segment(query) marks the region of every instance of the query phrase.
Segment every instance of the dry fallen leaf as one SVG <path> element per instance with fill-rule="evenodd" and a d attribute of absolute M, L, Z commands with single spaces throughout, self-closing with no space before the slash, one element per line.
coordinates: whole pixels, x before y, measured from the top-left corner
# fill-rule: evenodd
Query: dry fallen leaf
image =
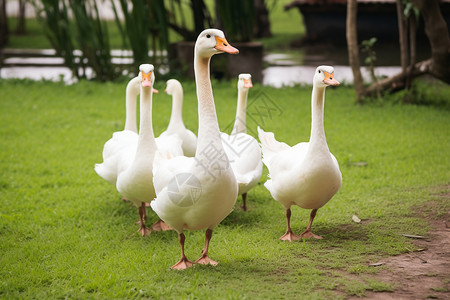
<path fill-rule="evenodd" d="M 416 235 L 402 234 L 402 236 L 410 238 L 419 239 L 425 239 L 425 237 L 423 236 Z"/>
<path fill-rule="evenodd" d="M 352 219 L 355 223 L 361 223 L 361 219 L 359 219 L 355 214 L 354 216 L 353 214 Z"/>
<path fill-rule="evenodd" d="M 369 264 L 370 267 L 376 267 L 384 265 L 384 263 L 380 262 L 376 263 Z"/>

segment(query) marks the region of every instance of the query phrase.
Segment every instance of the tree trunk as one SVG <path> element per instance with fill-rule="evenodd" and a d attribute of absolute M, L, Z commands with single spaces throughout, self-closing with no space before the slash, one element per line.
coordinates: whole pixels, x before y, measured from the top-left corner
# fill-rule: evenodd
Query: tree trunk
<path fill-rule="evenodd" d="M 26 19 L 25 15 L 26 11 L 26 1 L 24 0 L 19 0 L 19 8 L 18 23 L 16 29 L 16 34 L 22 35 L 26 33 L 26 27 L 25 25 Z"/>
<path fill-rule="evenodd" d="M 7 20 L 6 7 L 6 0 L 0 0 L 0 48 L 5 46 L 7 44 L 9 36 L 9 32 Z"/>
<path fill-rule="evenodd" d="M 271 37 L 272 35 L 270 27 L 270 23 L 268 11 L 266 7 L 265 0 L 254 0 L 255 19 L 254 36 L 257 38 Z"/>
<path fill-rule="evenodd" d="M 450 37 L 446 23 L 441 13 L 439 5 L 439 0 L 412 0 L 413 4 L 419 9 L 420 13 L 424 20 L 425 32 L 429 40 L 431 48 L 431 58 L 427 60 L 413 64 L 407 69 L 406 73 L 402 72 L 384 80 L 379 81 L 377 85 L 372 84 L 371 86 L 365 89 L 364 96 L 373 95 L 379 87 L 382 90 L 404 88 L 404 84 L 406 76 L 416 77 L 425 74 L 429 74 L 447 83 L 450 83 Z"/>
<path fill-rule="evenodd" d="M 417 51 L 416 42 L 416 23 L 415 16 L 411 15 L 410 17 L 409 15 L 409 23 L 408 21 L 409 29 L 409 72 L 407 73 L 406 80 L 406 87 L 408 90 L 411 86 L 412 79 L 412 73 L 414 65 L 416 62 L 416 55 Z"/>
<path fill-rule="evenodd" d="M 357 103 L 362 103 L 362 96 L 364 92 L 364 88 L 363 81 L 360 69 L 359 48 L 357 38 L 357 29 L 356 25 L 357 11 L 357 0 L 348 0 L 347 7 L 346 30 L 346 36 L 348 48 L 349 63 L 352 69 L 354 80 L 355 92 L 356 90 Z"/>
<path fill-rule="evenodd" d="M 417 6 L 424 20 L 425 32 L 429 40 L 431 48 L 432 63 L 431 64 L 430 72 L 434 77 L 438 78 L 447 83 L 450 83 L 450 39 L 448 29 L 445 21 L 442 15 L 439 4 L 439 0 L 412 0 L 413 4 Z"/>
<path fill-rule="evenodd" d="M 398 0 L 396 1 L 397 11 L 398 26 L 399 32 L 399 42 L 400 46 L 401 62 L 402 72 L 406 72 L 406 70 L 408 66 L 408 39 L 407 26 L 405 18 L 403 11 L 404 11 L 404 7 L 402 3 L 402 0 Z"/>

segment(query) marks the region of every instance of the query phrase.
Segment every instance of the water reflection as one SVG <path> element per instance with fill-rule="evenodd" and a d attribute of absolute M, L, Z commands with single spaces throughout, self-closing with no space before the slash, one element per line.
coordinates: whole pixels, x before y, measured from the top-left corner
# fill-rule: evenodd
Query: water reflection
<path fill-rule="evenodd" d="M 292 86 L 296 84 L 312 84 L 312 79 L 316 66 L 325 64 L 334 66 L 336 78 L 341 82 L 350 84 L 353 83 L 353 75 L 350 67 L 346 66 L 347 56 L 342 50 L 327 52 L 323 51 L 292 51 L 288 53 L 269 53 L 264 56 L 264 61 L 265 67 L 263 71 L 263 85 L 277 87 L 288 86 Z M 69 68 L 63 66 L 64 62 L 62 58 L 54 57 L 11 57 L 4 60 L 4 62 L 7 66 L 0 69 L 0 78 L 26 78 L 36 80 L 44 79 L 54 81 L 63 81 L 69 84 L 76 82 Z M 400 67 L 396 66 L 392 66 L 388 65 L 375 68 L 375 72 L 377 77 L 392 76 L 400 71 Z M 122 51 L 115 54 L 113 63 L 118 64 L 128 64 L 132 62 L 131 53 L 126 53 Z M 364 66 L 361 70 L 363 77 L 366 82 L 370 82 L 370 74 Z M 86 69 L 88 79 L 92 74 L 92 70 Z M 168 72 L 168 68 L 163 68 L 160 70 L 163 74 Z"/>
<path fill-rule="evenodd" d="M 263 85 L 267 86 L 271 86 L 279 88 L 285 86 L 292 86 L 296 84 L 312 84 L 312 80 L 316 67 L 317 66 L 272 66 L 264 69 L 263 72 Z M 346 66 L 334 66 L 336 79 L 342 83 L 353 84 L 353 74 L 350 67 Z M 375 73 L 377 77 L 392 76 L 400 72 L 401 68 L 393 66 L 387 66 L 385 67 L 379 67 L 375 68 Z M 363 78 L 366 82 L 370 82 L 370 74 L 365 67 L 361 69 Z"/>
<path fill-rule="evenodd" d="M 286 53 L 270 53 L 264 56 L 264 62 L 266 66 L 263 71 L 263 85 L 277 87 L 288 86 L 292 86 L 296 84 L 312 84 L 312 80 L 315 69 L 319 65 L 330 65 L 335 67 L 335 76 L 340 82 L 349 84 L 353 83 L 353 74 L 348 64 L 348 60 L 347 51 L 345 47 L 336 48 L 329 45 L 322 45 L 317 47 L 311 47 Z M 401 69 L 396 64 L 396 52 L 391 47 L 384 50 L 380 56 L 381 60 L 376 62 L 385 66 L 375 67 L 375 74 L 378 78 L 383 77 L 389 77 L 398 73 Z M 360 67 L 364 81 L 369 83 L 371 79 L 369 71 L 366 67 Z M 360 58 L 365 59 L 362 53 Z"/>

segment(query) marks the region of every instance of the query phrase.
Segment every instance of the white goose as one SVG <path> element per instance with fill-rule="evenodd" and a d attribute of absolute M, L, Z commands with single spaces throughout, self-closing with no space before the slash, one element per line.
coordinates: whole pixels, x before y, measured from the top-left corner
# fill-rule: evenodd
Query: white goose
<path fill-rule="evenodd" d="M 112 138 L 105 143 L 102 154 L 103 160 L 102 164 L 96 164 L 94 168 L 98 175 L 115 186 L 119 171 L 127 167 L 131 162 L 136 151 L 138 140 L 138 134 L 136 116 L 136 99 L 140 92 L 140 87 L 141 79 L 139 75 L 129 81 L 126 88 L 126 114 L 124 130 L 113 133 Z M 166 138 L 156 138 L 157 145 L 161 149 L 170 150 L 173 155 L 182 155 L 182 151 L 179 138 L 172 137 Z M 151 92 L 155 93 L 159 91 L 153 88 Z"/>
<path fill-rule="evenodd" d="M 298 144 L 292 147 L 280 142 L 276 141 L 273 133 L 264 131 L 258 128 L 263 154 L 263 161 L 269 170 L 269 179 L 264 185 L 270 192 L 273 198 L 286 208 L 287 228 L 286 232 L 280 239 L 289 241 L 313 237 L 319 239 L 323 238 L 312 233 L 311 228 L 317 210 L 327 203 L 339 189 L 342 183 L 342 177 L 337 160 L 330 152 L 326 141 L 323 118 L 324 114 L 324 108 L 325 88 L 330 85 L 334 86 L 340 84 L 334 77 L 334 68 L 329 66 L 320 66 L 316 69 L 313 81 L 312 100 L 312 120 L 310 141 Z M 294 234 L 290 226 L 291 206 L 296 205 L 306 209 L 312 209 L 309 224 L 304 232 L 299 236 Z"/>
<path fill-rule="evenodd" d="M 125 198 L 137 206 L 140 218 L 140 227 L 138 231 L 144 236 L 151 232 L 145 225 L 146 211 L 146 203 L 148 203 L 156 196 L 153 185 L 153 161 L 155 153 L 158 149 L 154 136 L 152 124 L 152 88 L 155 77 L 153 64 L 144 64 L 140 66 L 140 72 L 139 77 L 141 81 L 140 88 L 140 121 L 138 141 L 135 149 L 135 153 L 126 152 L 122 152 L 121 161 L 118 165 L 118 175 L 116 185 L 118 192 Z"/>
<path fill-rule="evenodd" d="M 117 155 L 126 148 L 130 148 L 127 152 L 134 152 L 137 144 L 138 137 L 136 119 L 136 98 L 139 93 L 139 88 L 140 78 L 137 76 L 129 81 L 126 90 L 126 117 L 124 130 L 113 133 L 112 138 L 107 141 L 104 145 L 102 156 L 103 156 L 103 163 L 95 165 L 95 170 L 100 177 L 115 185 L 118 173 L 118 166 L 121 155 Z"/>
<path fill-rule="evenodd" d="M 225 153 L 222 145 L 211 85 L 209 67 L 211 58 L 214 54 L 226 52 L 234 54 L 239 52 L 227 42 L 222 31 L 215 29 L 207 29 L 200 33 L 195 44 L 194 55 L 194 66 L 197 92 L 199 121 L 197 150 L 195 156 L 190 158 L 181 156 L 168 160 L 159 151 L 155 157 L 154 166 L 154 184 L 157 195 L 156 199 L 151 202 L 151 206 L 158 216 L 177 231 L 181 250 L 181 260 L 171 268 L 175 269 L 184 269 L 192 266 L 193 262 L 188 260 L 184 253 L 184 244 L 185 238 L 183 230 L 200 230 L 206 228 L 205 245 L 201 256 L 195 263 L 216 265 L 218 263 L 208 258 L 208 249 L 213 230 L 232 210 L 236 201 L 238 190 L 236 179 Z"/>
<path fill-rule="evenodd" d="M 172 95 L 172 109 L 170 121 L 167 130 L 162 133 L 160 137 L 175 135 L 179 137 L 182 141 L 182 147 L 184 155 L 192 158 L 195 154 L 197 143 L 197 139 L 196 135 L 185 127 L 182 117 L 183 93 L 183 89 L 181 83 L 175 79 L 171 79 L 167 81 L 166 91 L 168 95 Z"/>
<path fill-rule="evenodd" d="M 261 177 L 263 168 L 261 158 L 261 150 L 259 145 L 255 138 L 247 134 L 246 121 L 246 108 L 249 89 L 253 87 L 250 74 L 240 74 L 238 82 L 238 96 L 236 117 L 233 129 L 231 135 L 221 132 L 221 136 L 225 151 L 229 159 L 239 185 L 239 195 L 242 195 L 243 204 L 242 207 L 245 212 L 247 210 L 246 199 L 248 191 L 257 185 Z"/>

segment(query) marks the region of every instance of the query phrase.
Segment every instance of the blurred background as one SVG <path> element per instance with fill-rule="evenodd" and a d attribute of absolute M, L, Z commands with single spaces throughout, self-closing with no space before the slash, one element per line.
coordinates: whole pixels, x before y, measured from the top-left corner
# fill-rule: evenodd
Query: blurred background
<path fill-rule="evenodd" d="M 276 87 L 289 86 L 295 84 L 310 84 L 310 72 L 319 64 L 335 65 L 343 82 L 373 83 L 413 69 L 417 63 L 433 57 L 432 45 L 426 31 L 427 19 L 429 13 L 440 14 L 445 23 L 446 34 L 439 31 L 434 38 L 448 44 L 448 27 L 450 15 L 450 0 L 263 0 L 109 0 L 68 1 L 60 0 L 0 0 L 0 78 L 23 78 L 61 80 L 71 83 L 81 79 L 108 81 L 133 76 L 141 63 L 153 63 L 156 67 L 159 78 L 193 78 L 193 47 L 196 37 L 203 29 L 212 27 L 222 29 L 230 43 L 241 51 L 238 56 L 216 56 L 212 62 L 212 75 L 218 79 L 231 79 L 243 72 L 251 73 L 256 82 Z M 355 76 L 350 63 L 352 48 L 356 49 L 358 56 L 353 61 L 361 72 L 361 78 Z M 355 29 L 354 44 L 347 35 L 349 26 Z M 349 5 L 357 17 L 350 25 Z M 449 62 L 448 51 L 443 61 Z M 439 76 L 445 78 L 446 74 L 444 69 Z"/>

